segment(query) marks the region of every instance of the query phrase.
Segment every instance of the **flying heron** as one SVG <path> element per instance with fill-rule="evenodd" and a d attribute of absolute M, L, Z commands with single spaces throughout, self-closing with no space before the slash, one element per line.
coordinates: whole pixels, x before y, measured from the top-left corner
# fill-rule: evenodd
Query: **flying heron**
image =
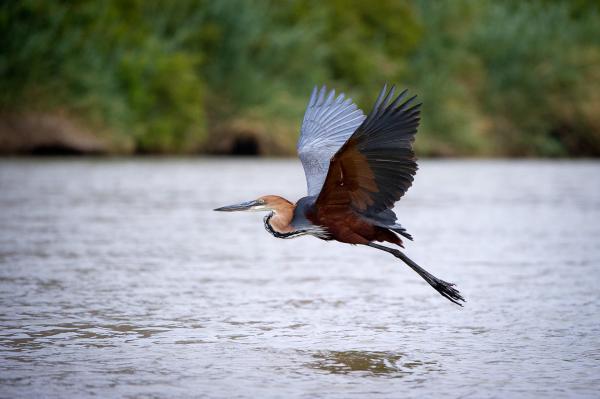
<path fill-rule="evenodd" d="M 412 146 L 420 119 L 420 103 L 415 103 L 416 95 L 408 98 L 406 89 L 394 98 L 395 86 L 388 90 L 385 84 L 368 117 L 343 93 L 336 97 L 334 89 L 328 92 L 325 86 L 320 89 L 314 88 L 304 116 L 297 148 L 306 176 L 308 194 L 295 204 L 277 195 L 266 195 L 255 200 L 218 208 L 214 211 L 264 211 L 269 212 L 264 219 L 264 226 L 269 233 L 278 238 L 293 238 L 304 235 L 311 235 L 323 240 L 335 240 L 343 243 L 364 245 L 390 253 L 404 262 L 445 298 L 458 305 L 464 299 L 454 285 L 437 278 L 418 265 L 398 249 L 376 243 L 385 242 L 404 248 L 400 235 L 412 241 L 412 237 L 397 221 L 397 217 L 392 209 L 395 204 L 411 186 L 418 167 Z"/>

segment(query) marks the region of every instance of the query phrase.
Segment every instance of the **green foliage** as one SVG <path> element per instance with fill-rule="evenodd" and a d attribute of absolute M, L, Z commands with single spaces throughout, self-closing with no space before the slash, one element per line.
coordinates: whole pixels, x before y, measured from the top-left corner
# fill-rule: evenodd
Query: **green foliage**
<path fill-rule="evenodd" d="M 571 6 L 577 5 L 579 10 L 582 3 L 555 2 L 550 5 L 540 2 L 524 3 L 518 2 L 510 7 L 496 3 L 490 6 L 483 17 L 488 23 L 479 25 L 474 29 L 470 45 L 471 51 L 478 55 L 487 74 L 487 79 L 481 84 L 479 96 L 489 116 L 494 119 L 494 128 L 497 144 L 512 154 L 557 156 L 569 154 L 600 155 L 600 128 L 596 114 L 598 105 L 600 54 L 600 14 L 593 8 L 578 17 L 573 17 Z M 595 101 L 596 112 L 589 112 L 587 106 Z"/>
<path fill-rule="evenodd" d="M 141 1 L 67 2 L 28 1 L 10 1 L 2 5 L 0 31 L 7 49 L 0 64 L 0 80 L 1 104 L 4 109 L 48 109 L 65 108 L 74 115 L 83 115 L 94 125 L 106 127 L 123 135 L 141 152 L 188 151 L 198 146 L 205 136 L 205 122 L 203 104 L 204 83 L 196 72 L 201 60 L 199 54 L 185 51 L 175 38 L 177 32 L 169 31 L 169 10 Z"/>
<path fill-rule="evenodd" d="M 367 111 L 383 82 L 397 82 L 418 94 L 424 103 L 422 128 L 417 144 L 422 155 L 600 155 L 600 14 L 597 0 L 470 1 L 414 0 L 410 1 L 310 0 L 178 0 L 136 0 L 76 1 L 8 0 L 0 4 L 0 107 L 4 112 L 25 111 L 66 112 L 139 152 L 186 152 L 210 149 L 228 128 L 252 134 L 272 146 L 267 152 L 291 153 L 306 99 L 314 84 L 328 83 L 352 94 Z"/>
<path fill-rule="evenodd" d="M 421 130 L 423 134 L 418 142 L 419 152 L 432 155 L 489 154 L 488 142 L 482 136 L 479 104 L 474 94 L 483 73 L 476 55 L 470 52 L 465 44 L 469 40 L 472 25 L 478 22 L 484 5 L 480 2 L 458 0 L 454 2 L 424 0 L 417 2 L 420 19 L 425 33 L 421 42 L 409 59 L 409 68 L 406 74 L 406 80 L 411 83 L 411 88 L 418 93 L 424 104 Z"/>
<path fill-rule="evenodd" d="M 452 2 L 422 0 L 417 3 L 426 33 L 411 61 L 411 79 L 423 96 L 426 105 L 424 113 L 425 151 L 443 154 L 484 154 L 530 156 L 600 155 L 600 127 L 598 114 L 600 86 L 600 15 L 597 1 L 512 1 L 504 2 L 459 0 Z"/>

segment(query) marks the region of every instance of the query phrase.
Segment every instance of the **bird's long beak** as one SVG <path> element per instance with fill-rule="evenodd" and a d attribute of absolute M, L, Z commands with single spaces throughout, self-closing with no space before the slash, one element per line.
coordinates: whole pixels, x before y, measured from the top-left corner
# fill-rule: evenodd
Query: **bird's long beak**
<path fill-rule="evenodd" d="M 261 205 L 258 201 L 254 200 L 252 201 L 244 202 L 242 203 L 233 205 L 225 206 L 214 209 L 214 211 L 232 212 L 237 211 L 248 211 L 253 210 L 257 207 Z"/>

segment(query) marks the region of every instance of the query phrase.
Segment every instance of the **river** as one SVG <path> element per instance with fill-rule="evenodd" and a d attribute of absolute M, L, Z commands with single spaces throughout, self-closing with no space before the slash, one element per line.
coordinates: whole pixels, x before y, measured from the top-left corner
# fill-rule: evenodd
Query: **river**
<path fill-rule="evenodd" d="M 541 161 L 423 160 L 414 185 L 395 208 L 401 222 L 416 239 L 405 244 L 408 255 L 436 276 L 455 283 L 467 300 L 463 309 L 444 299 L 397 259 L 374 249 L 321 241 L 308 236 L 286 241 L 272 237 L 264 230 L 261 213 L 213 213 L 215 207 L 252 199 L 264 194 L 279 194 L 293 201 L 306 194 L 301 164 L 294 160 L 213 159 L 103 159 L 99 158 L 43 159 L 0 159 L 0 398 L 126 397 L 131 398 L 421 398 L 425 397 L 478 398 L 598 397 L 600 390 L 600 163 L 591 161 Z"/>

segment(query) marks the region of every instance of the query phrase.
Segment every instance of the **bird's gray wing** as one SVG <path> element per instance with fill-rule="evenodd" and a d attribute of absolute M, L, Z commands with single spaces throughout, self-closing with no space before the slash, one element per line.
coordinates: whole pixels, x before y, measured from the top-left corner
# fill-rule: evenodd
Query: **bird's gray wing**
<path fill-rule="evenodd" d="M 301 129 L 301 134 L 297 144 L 297 150 L 306 175 L 308 196 L 318 195 L 326 177 L 331 158 L 361 124 L 365 118 L 363 112 L 348 98 L 341 92 L 336 98 L 334 90 L 328 91 L 324 85 L 320 90 L 315 86 L 312 92 L 304 117 Z"/>

